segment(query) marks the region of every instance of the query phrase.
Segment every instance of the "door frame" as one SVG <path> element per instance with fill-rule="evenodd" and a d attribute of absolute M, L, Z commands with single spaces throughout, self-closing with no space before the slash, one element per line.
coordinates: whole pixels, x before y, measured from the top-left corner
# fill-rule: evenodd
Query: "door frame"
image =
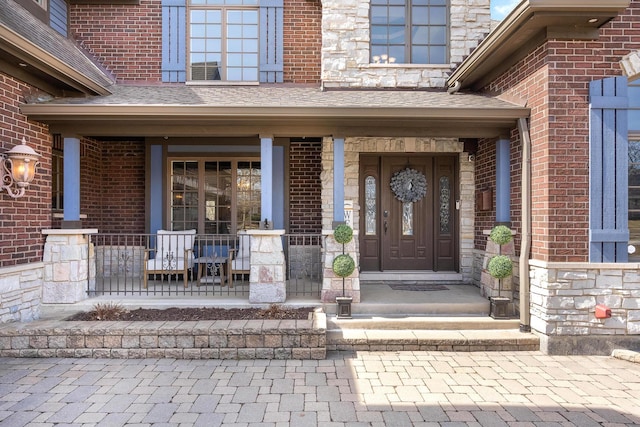
<path fill-rule="evenodd" d="M 393 158 L 406 160 L 418 158 L 431 160 L 431 175 L 428 179 L 428 191 L 432 192 L 433 201 L 431 211 L 433 219 L 430 223 L 430 231 L 432 246 L 429 251 L 432 257 L 433 270 L 416 270 L 420 271 L 460 271 L 460 214 L 459 209 L 460 191 L 459 158 L 458 153 L 391 154 L 369 153 L 360 153 L 359 160 L 359 196 L 361 208 L 359 218 L 359 253 L 361 270 L 374 272 L 391 271 L 411 271 L 394 269 L 393 266 L 386 265 L 384 260 L 385 240 L 383 229 L 384 222 L 382 201 L 383 197 L 383 186 L 389 184 L 381 182 L 384 174 L 382 169 L 386 161 Z M 443 164 L 451 170 L 448 175 L 453 181 L 450 186 L 449 207 L 451 232 L 444 240 L 449 242 L 450 247 L 446 258 L 441 258 L 438 246 L 443 240 L 438 225 L 440 225 L 438 183 Z M 376 205 L 375 210 L 375 235 L 367 234 L 366 217 L 367 204 L 365 178 L 372 177 L 375 182 Z"/>

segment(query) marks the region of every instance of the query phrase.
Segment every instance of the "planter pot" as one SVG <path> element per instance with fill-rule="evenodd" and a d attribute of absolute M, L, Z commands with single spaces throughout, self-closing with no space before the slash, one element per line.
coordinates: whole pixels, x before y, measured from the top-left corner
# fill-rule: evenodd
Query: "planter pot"
<path fill-rule="evenodd" d="M 337 318 L 342 319 L 352 319 L 351 309 L 352 297 L 336 297 L 337 309 Z"/>
<path fill-rule="evenodd" d="M 509 307 L 510 299 L 506 297 L 491 297 L 490 300 L 491 301 L 490 308 L 490 316 L 495 319 L 504 319 L 509 318 Z"/>

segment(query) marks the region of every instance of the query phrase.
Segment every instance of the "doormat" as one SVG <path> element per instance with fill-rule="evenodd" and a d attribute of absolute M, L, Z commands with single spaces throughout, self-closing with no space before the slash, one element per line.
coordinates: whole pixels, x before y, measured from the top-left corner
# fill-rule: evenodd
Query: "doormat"
<path fill-rule="evenodd" d="M 432 291 L 449 290 L 445 285 L 437 284 L 417 284 L 395 283 L 388 283 L 389 287 L 394 290 L 411 291 Z"/>

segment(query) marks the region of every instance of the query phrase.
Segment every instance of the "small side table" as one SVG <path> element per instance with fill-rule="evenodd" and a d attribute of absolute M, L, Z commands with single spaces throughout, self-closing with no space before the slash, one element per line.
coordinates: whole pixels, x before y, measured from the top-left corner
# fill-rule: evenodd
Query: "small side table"
<path fill-rule="evenodd" d="M 197 271 L 198 285 L 212 283 L 220 283 L 222 287 L 227 283 L 229 272 L 229 258 L 225 257 L 200 257 L 194 260 L 194 264 L 197 264 Z M 230 282 L 230 287 L 233 287 L 232 283 Z M 211 272 L 214 274 L 207 274 Z"/>

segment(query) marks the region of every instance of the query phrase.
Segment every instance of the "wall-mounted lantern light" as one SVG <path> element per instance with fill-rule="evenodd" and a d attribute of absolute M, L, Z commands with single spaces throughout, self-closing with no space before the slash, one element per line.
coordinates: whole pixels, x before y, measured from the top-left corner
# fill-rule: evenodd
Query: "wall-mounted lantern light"
<path fill-rule="evenodd" d="M 24 137 L 21 144 L 14 147 L 5 153 L 0 155 L 0 172 L 1 176 L 0 191 L 4 188 L 11 197 L 16 198 L 22 197 L 25 193 L 25 191 L 34 178 L 35 174 L 35 170 L 39 162 L 40 155 L 27 145 Z"/>

